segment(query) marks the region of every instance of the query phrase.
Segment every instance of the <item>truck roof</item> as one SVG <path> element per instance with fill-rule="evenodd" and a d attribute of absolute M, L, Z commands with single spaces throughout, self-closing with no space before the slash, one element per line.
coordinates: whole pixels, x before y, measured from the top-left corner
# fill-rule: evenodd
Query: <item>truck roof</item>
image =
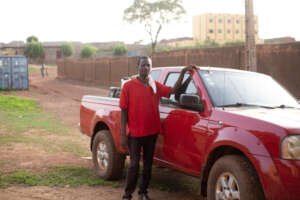
<path fill-rule="evenodd" d="M 238 69 L 229 68 L 219 67 L 203 66 L 196 66 L 201 69 L 199 70 L 212 71 L 220 71 L 235 72 L 248 73 L 261 74 L 261 73 L 249 71 Z M 179 71 L 186 66 L 168 66 L 166 67 L 153 67 L 152 70 L 166 70 L 166 69 L 174 71 L 174 70 Z"/>

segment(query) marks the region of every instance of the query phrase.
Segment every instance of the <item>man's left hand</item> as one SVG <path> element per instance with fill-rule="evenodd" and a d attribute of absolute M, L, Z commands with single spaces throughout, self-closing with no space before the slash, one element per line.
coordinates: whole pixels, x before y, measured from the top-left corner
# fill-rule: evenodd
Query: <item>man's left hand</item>
<path fill-rule="evenodd" d="M 196 65 L 190 64 L 192 65 L 189 65 L 184 68 L 183 68 L 181 72 L 184 73 L 188 72 L 186 71 L 198 70 L 198 67 Z"/>

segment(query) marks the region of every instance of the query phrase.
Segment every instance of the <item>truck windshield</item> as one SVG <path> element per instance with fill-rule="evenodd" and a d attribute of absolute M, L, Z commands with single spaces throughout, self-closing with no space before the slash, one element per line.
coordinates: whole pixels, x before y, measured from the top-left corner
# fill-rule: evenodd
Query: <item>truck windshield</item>
<path fill-rule="evenodd" d="M 287 108 L 294 107 L 299 108 L 298 102 L 281 86 L 274 80 L 269 76 L 261 74 L 248 72 L 227 71 L 209 70 L 199 70 L 199 73 L 202 79 L 210 97 L 215 107 L 245 106 L 249 105 L 253 106 L 257 105 L 257 106 L 273 108 Z"/>

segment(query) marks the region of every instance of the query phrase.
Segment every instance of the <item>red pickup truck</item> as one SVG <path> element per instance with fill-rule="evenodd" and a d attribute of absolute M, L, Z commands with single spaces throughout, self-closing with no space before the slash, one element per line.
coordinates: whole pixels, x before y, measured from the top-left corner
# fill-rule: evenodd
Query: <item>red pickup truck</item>
<path fill-rule="evenodd" d="M 287 200 L 300 199 L 300 110 L 299 103 L 288 92 L 269 76 L 263 74 L 238 70 L 219 68 L 202 67 L 197 71 L 187 72 L 179 92 L 168 99 L 162 97 L 159 107 L 163 133 L 159 135 L 156 145 L 154 160 L 159 164 L 169 167 L 199 178 L 200 182 L 199 188 L 201 195 L 206 196 L 208 200 L 214 199 L 218 200 L 239 199 L 243 200 L 258 199 Z M 121 133 L 119 99 L 109 97 L 83 96 L 80 111 L 80 128 L 83 133 L 91 137 L 91 149 L 95 168 L 98 175 L 106 179 L 118 179 L 122 173 L 127 152 L 121 147 L 120 140 Z M 156 81 L 173 87 L 182 67 L 164 67 L 151 70 L 151 75 Z"/>

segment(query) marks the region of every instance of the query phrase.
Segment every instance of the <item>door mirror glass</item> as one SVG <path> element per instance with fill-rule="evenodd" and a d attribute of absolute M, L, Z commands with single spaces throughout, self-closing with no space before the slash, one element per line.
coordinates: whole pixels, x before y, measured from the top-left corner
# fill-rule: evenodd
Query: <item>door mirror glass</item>
<path fill-rule="evenodd" d="M 203 103 L 201 99 L 198 95 L 190 94 L 181 94 L 180 96 L 179 103 L 181 107 L 194 110 L 196 111 L 203 112 L 204 110 L 204 108 Z"/>

